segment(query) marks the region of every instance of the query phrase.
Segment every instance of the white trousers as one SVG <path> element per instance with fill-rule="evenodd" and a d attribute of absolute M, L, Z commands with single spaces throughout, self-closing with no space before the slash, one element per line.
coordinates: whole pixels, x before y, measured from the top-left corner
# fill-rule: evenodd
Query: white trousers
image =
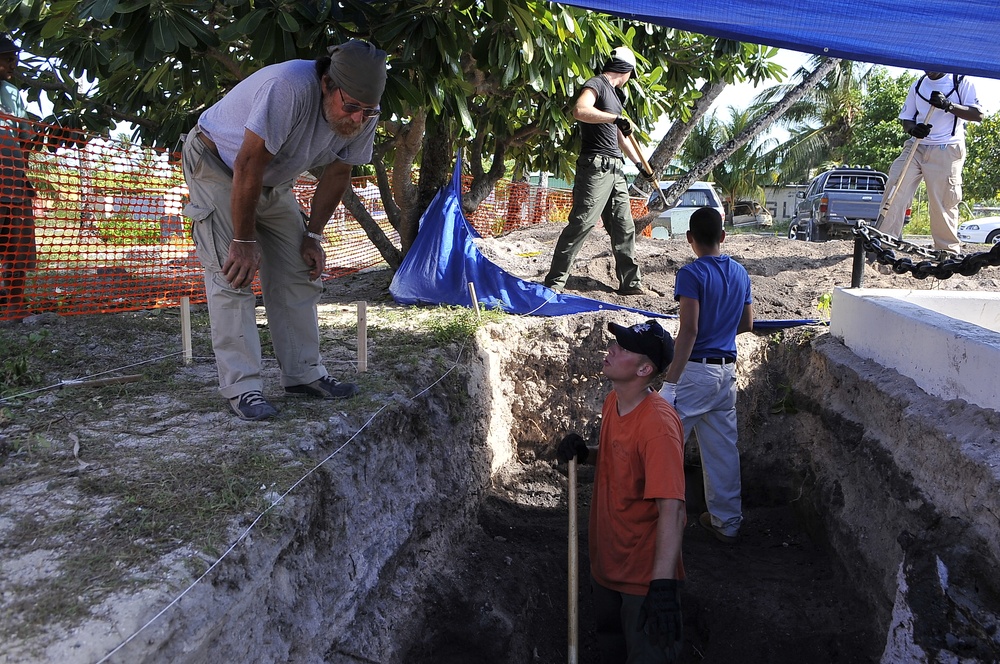
<path fill-rule="evenodd" d="M 232 174 L 226 165 L 196 137 L 197 128 L 186 137 L 183 149 L 183 170 L 190 193 L 190 201 L 183 213 L 193 220 L 193 235 L 199 259 L 205 271 L 204 275 L 221 395 L 232 398 L 252 390 L 263 390 L 261 371 L 261 347 L 255 312 L 256 296 L 250 288 L 233 289 L 221 273 L 233 235 L 231 208 Z M 309 280 L 309 269 L 299 253 L 306 225 L 300 207 L 289 187 L 265 188 L 257 204 L 255 234 L 263 254 L 259 274 L 270 335 L 281 372 L 281 386 L 308 384 L 328 374 L 321 362 L 317 305 L 323 291 L 321 280 Z"/>
<path fill-rule="evenodd" d="M 735 363 L 720 365 L 689 362 L 677 386 L 676 395 L 676 409 L 683 424 L 685 441 L 693 430 L 699 446 L 701 458 L 706 501 L 713 525 L 726 535 L 736 536 L 742 522 L 740 457 L 737 445 L 737 432 Z"/>
<path fill-rule="evenodd" d="M 910 206 L 919 184 L 922 179 L 927 189 L 930 227 L 936 249 L 961 252 L 961 244 L 957 236 L 957 229 L 959 221 L 959 205 L 962 199 L 962 173 L 966 156 L 965 144 L 935 145 L 918 145 L 914 156 L 903 177 L 899 178 L 903 165 L 913 147 L 914 139 L 908 139 L 902 152 L 892 165 L 888 175 L 890 188 L 898 179 L 898 190 L 878 229 L 897 238 L 902 234 L 906 208 Z"/>

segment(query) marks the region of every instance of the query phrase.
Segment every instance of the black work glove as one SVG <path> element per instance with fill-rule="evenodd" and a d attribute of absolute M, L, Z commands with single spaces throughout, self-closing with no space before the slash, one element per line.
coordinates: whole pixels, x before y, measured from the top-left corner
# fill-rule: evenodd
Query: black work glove
<path fill-rule="evenodd" d="M 579 435 L 575 433 L 570 433 L 563 438 L 559 443 L 557 447 L 557 458 L 562 462 L 567 462 L 576 457 L 579 463 L 584 463 L 588 457 L 589 451 L 583 438 Z"/>
<path fill-rule="evenodd" d="M 931 95 L 929 101 L 931 105 L 948 113 L 953 105 L 940 91 L 934 91 Z"/>
<path fill-rule="evenodd" d="M 615 118 L 614 123 L 621 131 L 624 136 L 627 137 L 631 135 L 633 131 L 633 127 L 631 122 L 623 116 L 620 115 Z"/>
<path fill-rule="evenodd" d="M 629 192 L 632 195 L 647 198 L 655 191 L 655 181 L 653 175 L 644 169 L 641 164 L 635 164 L 640 171 L 633 182 Z"/>
<path fill-rule="evenodd" d="M 655 579 L 650 582 L 648 591 L 639 613 L 639 628 L 650 637 L 651 642 L 663 649 L 666 653 L 668 662 L 675 662 L 680 653 L 683 641 L 683 623 L 680 599 L 680 592 L 683 582 L 671 579 Z"/>
<path fill-rule="evenodd" d="M 922 123 L 918 123 L 909 129 L 908 133 L 915 138 L 922 139 L 927 137 L 931 131 L 932 125 Z"/>
<path fill-rule="evenodd" d="M 653 178 L 652 172 L 647 170 L 646 169 L 641 162 L 636 162 L 635 165 L 639 173 L 639 177 L 646 181 L 652 182 Z"/>

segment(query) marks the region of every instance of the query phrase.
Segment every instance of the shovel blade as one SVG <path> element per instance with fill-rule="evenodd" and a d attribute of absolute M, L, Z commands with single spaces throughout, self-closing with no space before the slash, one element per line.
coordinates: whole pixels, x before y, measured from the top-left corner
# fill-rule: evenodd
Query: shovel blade
<path fill-rule="evenodd" d="M 651 211 L 661 212 L 667 209 L 664 199 L 659 191 L 655 191 L 647 203 L 647 208 Z"/>

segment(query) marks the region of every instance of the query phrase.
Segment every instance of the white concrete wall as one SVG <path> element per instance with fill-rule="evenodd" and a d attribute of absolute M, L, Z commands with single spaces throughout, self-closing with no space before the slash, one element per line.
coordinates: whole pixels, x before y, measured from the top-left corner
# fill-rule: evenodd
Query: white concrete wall
<path fill-rule="evenodd" d="M 1000 364 L 1000 294 L 975 292 L 915 291 L 876 289 L 838 289 L 834 293 L 831 315 L 830 333 L 859 356 L 870 359 L 911 378 L 925 391 L 946 400 L 959 398 L 982 407 L 1000 411 L 1000 382 L 995 378 Z"/>

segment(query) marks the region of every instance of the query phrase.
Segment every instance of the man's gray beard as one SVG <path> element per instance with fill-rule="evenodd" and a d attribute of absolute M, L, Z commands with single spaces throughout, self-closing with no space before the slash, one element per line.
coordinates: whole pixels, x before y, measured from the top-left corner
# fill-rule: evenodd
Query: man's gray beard
<path fill-rule="evenodd" d="M 349 118 L 329 123 L 331 130 L 339 136 L 345 138 L 351 138 L 359 134 L 363 128 L 363 124 L 359 124 L 355 125 Z"/>

